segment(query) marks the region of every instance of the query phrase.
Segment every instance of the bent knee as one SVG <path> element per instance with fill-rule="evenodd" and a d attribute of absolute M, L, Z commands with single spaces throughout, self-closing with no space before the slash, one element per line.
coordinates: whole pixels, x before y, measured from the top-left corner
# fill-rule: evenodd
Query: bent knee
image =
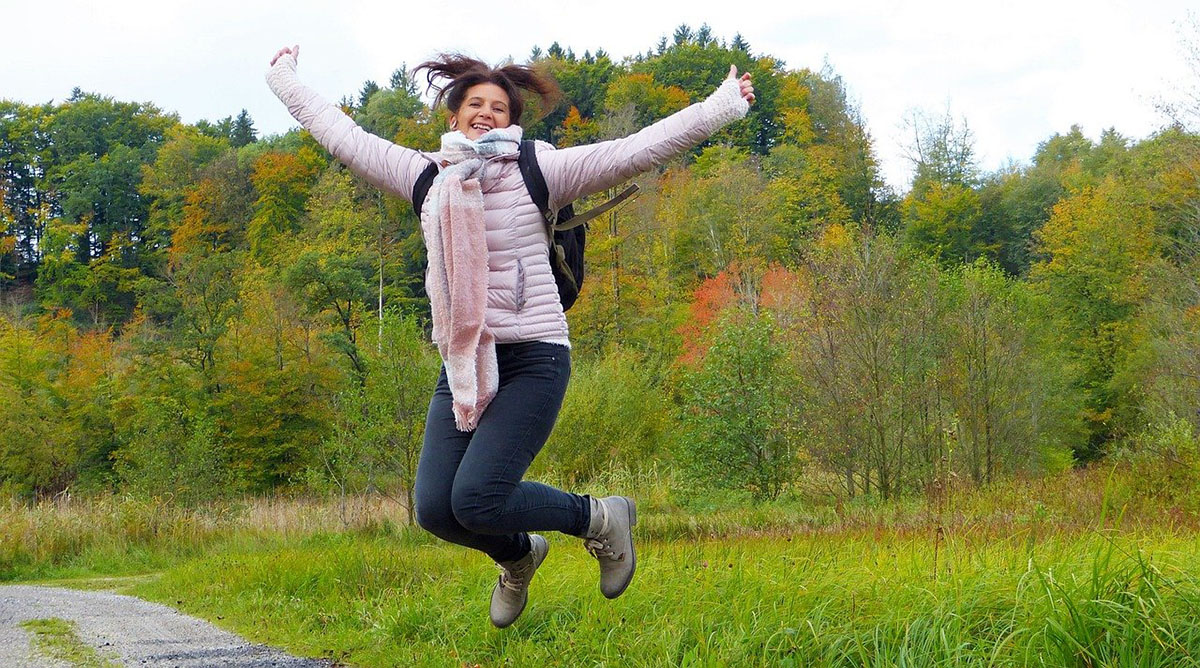
<path fill-rule="evenodd" d="M 440 502 L 418 500 L 415 509 L 416 522 L 421 528 L 437 536 L 443 536 L 460 528 L 449 502 Z"/>
<path fill-rule="evenodd" d="M 478 494 L 472 494 L 469 490 L 460 493 L 457 489 L 452 498 L 451 507 L 456 522 L 469 531 L 480 534 L 491 535 L 497 535 L 509 533 L 508 531 L 500 528 L 499 521 L 502 514 L 502 507 L 494 504 L 483 502 Z"/>

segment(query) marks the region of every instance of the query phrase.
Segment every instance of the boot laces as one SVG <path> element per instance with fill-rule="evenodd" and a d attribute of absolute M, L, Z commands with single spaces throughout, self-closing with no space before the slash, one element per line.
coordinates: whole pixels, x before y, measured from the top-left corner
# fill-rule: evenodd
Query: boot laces
<path fill-rule="evenodd" d="M 520 592 L 526 589 L 528 584 L 525 580 L 515 577 L 505 569 L 501 574 L 500 579 L 500 585 L 504 588 L 514 592 Z"/>
<path fill-rule="evenodd" d="M 612 546 L 612 539 L 609 535 L 609 517 L 608 508 L 601 502 L 600 506 L 602 510 L 601 522 L 601 526 L 596 536 L 585 540 L 585 549 L 597 559 L 607 559 L 619 561 L 623 559 L 623 553 L 618 556 Z"/>
<path fill-rule="evenodd" d="M 589 539 L 585 541 L 585 549 L 591 554 L 598 559 L 606 558 L 612 560 L 623 560 L 623 552 L 619 557 L 616 553 L 609 539 L 607 538 L 597 539 Z"/>
<path fill-rule="evenodd" d="M 522 566 L 517 566 L 507 567 L 503 565 L 497 564 L 501 571 L 500 580 L 500 585 L 505 588 L 515 592 L 520 592 L 528 587 L 533 571 L 532 567 L 534 563 L 531 559 L 529 563 Z"/>

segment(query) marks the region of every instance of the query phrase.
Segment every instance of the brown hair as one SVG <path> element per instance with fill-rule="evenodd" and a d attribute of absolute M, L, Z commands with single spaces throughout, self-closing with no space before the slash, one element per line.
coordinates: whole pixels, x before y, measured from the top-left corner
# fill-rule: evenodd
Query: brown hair
<path fill-rule="evenodd" d="M 439 55 L 436 59 L 422 63 L 413 70 L 414 75 L 425 69 L 428 89 L 438 91 L 433 104 L 434 109 L 444 100 L 451 113 L 457 113 L 469 88 L 480 83 L 492 83 L 503 89 L 509 97 L 509 113 L 512 124 L 519 124 L 524 105 L 522 90 L 540 97 L 542 113 L 550 112 L 559 96 L 559 88 L 552 78 L 542 74 L 530 67 L 510 63 L 495 69 L 482 61 L 460 54 L 450 53 Z M 434 82 L 440 79 L 446 79 L 450 82 L 442 86 Z"/>

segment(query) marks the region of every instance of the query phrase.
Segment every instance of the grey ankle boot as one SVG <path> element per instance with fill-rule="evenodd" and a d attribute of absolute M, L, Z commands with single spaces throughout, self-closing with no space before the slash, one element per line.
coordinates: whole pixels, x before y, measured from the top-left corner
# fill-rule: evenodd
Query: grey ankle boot
<path fill-rule="evenodd" d="M 601 499 L 591 498 L 591 518 L 588 531 L 585 537 L 585 547 L 599 562 L 601 574 L 600 589 L 604 596 L 610 599 L 616 598 L 624 592 L 633 578 L 636 564 L 631 528 L 636 524 L 636 508 L 633 500 L 623 496 L 610 496 Z"/>
<path fill-rule="evenodd" d="M 531 551 L 519 560 L 498 563 L 502 571 L 492 594 L 490 608 L 490 617 L 492 624 L 498 628 L 504 628 L 512 624 L 522 613 L 527 603 L 529 585 L 536 571 L 547 555 L 549 547 L 545 538 L 536 534 L 530 534 Z"/>

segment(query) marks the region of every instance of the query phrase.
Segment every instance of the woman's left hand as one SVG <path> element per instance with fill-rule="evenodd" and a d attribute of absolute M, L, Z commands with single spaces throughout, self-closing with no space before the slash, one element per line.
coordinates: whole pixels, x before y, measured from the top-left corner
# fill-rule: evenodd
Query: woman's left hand
<path fill-rule="evenodd" d="M 740 88 L 741 97 L 751 104 L 755 101 L 754 89 L 752 85 L 750 72 L 747 72 L 742 74 L 738 81 Z M 728 78 L 737 78 L 737 69 L 735 65 L 731 65 Z"/>
<path fill-rule="evenodd" d="M 291 54 L 294 58 L 298 60 L 299 50 L 299 46 L 298 44 L 293 47 L 282 47 L 270 61 L 270 66 L 273 67 L 281 56 L 287 54 Z"/>

